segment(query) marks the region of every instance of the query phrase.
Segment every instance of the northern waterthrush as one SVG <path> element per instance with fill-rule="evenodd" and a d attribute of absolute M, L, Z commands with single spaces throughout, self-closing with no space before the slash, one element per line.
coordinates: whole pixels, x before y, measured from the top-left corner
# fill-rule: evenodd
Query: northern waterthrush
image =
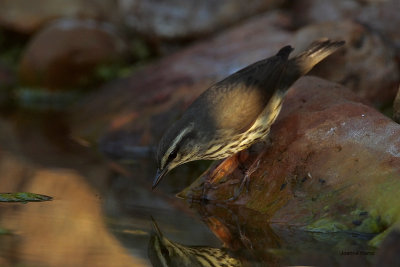
<path fill-rule="evenodd" d="M 197 160 L 210 160 L 223 159 L 247 148 L 253 144 L 266 138 L 281 109 L 283 99 L 287 91 L 296 80 L 307 73 L 318 63 L 344 45 L 344 41 L 334 41 L 324 39 L 312 43 L 308 49 L 289 60 L 289 55 L 294 49 L 290 46 L 285 46 L 274 56 L 249 65 L 210 87 L 197 98 L 188 108 L 179 120 L 172 125 L 162 137 L 158 147 L 157 156 L 158 170 L 153 185 L 154 189 L 162 178 L 172 169 L 184 163 Z"/>
<path fill-rule="evenodd" d="M 154 229 L 148 245 L 148 255 L 151 262 L 154 267 L 182 267 L 186 266 L 191 267 L 238 267 L 243 265 L 238 259 L 231 257 L 225 249 L 201 246 L 187 246 L 171 241 L 164 236 L 153 219 L 153 227 Z"/>

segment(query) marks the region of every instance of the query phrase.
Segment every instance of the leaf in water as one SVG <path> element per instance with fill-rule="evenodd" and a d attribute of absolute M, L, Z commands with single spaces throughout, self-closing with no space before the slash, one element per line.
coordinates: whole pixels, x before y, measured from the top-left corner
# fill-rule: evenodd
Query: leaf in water
<path fill-rule="evenodd" d="M 0 236 L 3 235 L 9 235 L 13 233 L 11 231 L 0 227 Z"/>
<path fill-rule="evenodd" d="M 0 202 L 33 202 L 48 201 L 52 200 L 52 197 L 44 195 L 26 192 L 18 192 L 16 193 L 0 193 Z"/>

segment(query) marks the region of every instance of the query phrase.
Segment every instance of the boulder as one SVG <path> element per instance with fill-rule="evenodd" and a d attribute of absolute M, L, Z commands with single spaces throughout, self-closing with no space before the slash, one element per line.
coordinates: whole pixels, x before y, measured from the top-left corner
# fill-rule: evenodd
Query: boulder
<path fill-rule="evenodd" d="M 121 58 L 125 48 L 124 42 L 118 35 L 116 31 L 110 24 L 102 23 L 91 20 L 63 19 L 55 22 L 46 27 L 35 35 L 28 45 L 22 56 L 19 68 L 19 75 L 22 84 L 35 87 L 43 87 L 54 90 L 75 87 L 86 83 L 90 81 L 90 76 L 98 65 L 114 62 Z"/>

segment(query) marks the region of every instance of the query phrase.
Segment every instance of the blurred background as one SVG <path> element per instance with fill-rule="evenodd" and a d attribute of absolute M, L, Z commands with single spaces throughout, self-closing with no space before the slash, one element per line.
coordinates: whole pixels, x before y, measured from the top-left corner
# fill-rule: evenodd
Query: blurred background
<path fill-rule="evenodd" d="M 155 173 L 154 148 L 165 130 L 199 94 L 213 83 L 249 64 L 274 54 L 283 46 L 289 44 L 300 51 L 313 40 L 324 36 L 348 41 L 346 51 L 330 61 L 336 67 L 333 72 L 328 63 L 312 73 L 344 85 L 370 105 L 393 118 L 393 103 L 398 89 L 400 53 L 400 2 L 396 0 L 303 0 L 295 1 L 273 0 L 81 0 L 0 0 L 0 192 L 31 192 L 54 197 L 51 202 L 19 203 L 0 203 L 0 266 L 151 266 L 147 256 L 147 248 L 151 227 L 150 215 L 154 217 L 163 232 L 173 240 L 188 245 L 223 246 L 204 221 L 204 217 L 175 196 L 206 170 L 210 162 L 188 164 L 174 170 L 156 191 L 151 191 L 151 182 Z"/>

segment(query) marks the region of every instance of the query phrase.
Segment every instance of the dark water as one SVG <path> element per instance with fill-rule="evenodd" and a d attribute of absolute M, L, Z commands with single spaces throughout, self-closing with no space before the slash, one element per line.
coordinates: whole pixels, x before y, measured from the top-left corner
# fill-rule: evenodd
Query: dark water
<path fill-rule="evenodd" d="M 204 205 L 189 203 L 174 196 L 187 185 L 206 168 L 207 163 L 183 167 L 171 174 L 156 191 L 151 191 L 151 182 L 155 169 L 152 158 L 133 158 L 115 161 L 108 159 L 98 152 L 96 146 L 86 146 L 69 133 L 68 122 L 62 113 L 42 113 L 20 112 L 0 117 L 0 192 L 30 192 L 53 196 L 53 201 L 22 204 L 18 203 L 0 203 L 0 266 L 151 266 L 147 252 L 152 226 L 152 216 L 167 239 L 189 246 L 226 247 L 230 255 L 248 266 L 312 265 L 329 266 L 357 264 L 361 266 L 370 266 L 374 249 L 367 247 L 368 236 L 358 236 L 351 233 L 329 234 L 304 232 L 284 225 L 268 225 L 268 218 L 250 211 L 224 205 Z"/>

